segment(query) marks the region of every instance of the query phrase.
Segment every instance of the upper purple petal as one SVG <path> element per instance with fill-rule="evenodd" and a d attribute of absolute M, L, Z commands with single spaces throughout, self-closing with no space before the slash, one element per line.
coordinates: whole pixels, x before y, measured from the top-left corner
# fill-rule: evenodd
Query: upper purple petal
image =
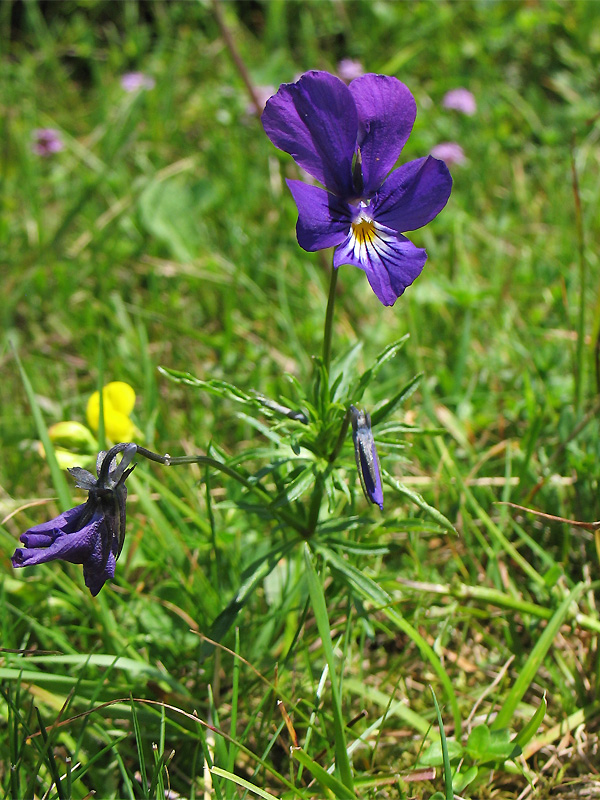
<path fill-rule="evenodd" d="M 308 251 L 313 251 L 337 245 L 344 241 L 350 229 L 351 221 L 351 211 L 348 204 L 325 190 L 296 180 L 288 180 L 287 184 L 297 205 L 299 215 L 296 229 L 298 242 L 302 248 Z"/>
<path fill-rule="evenodd" d="M 399 233 L 417 229 L 425 225 L 433 219 L 447 203 L 452 187 L 452 178 L 445 163 L 431 156 L 427 156 L 404 164 L 392 173 L 387 179 L 373 202 L 373 214 L 376 221 Z"/>
<path fill-rule="evenodd" d="M 290 154 L 299 165 L 331 191 L 343 198 L 350 198 L 354 193 L 352 178 L 352 162 L 355 152 L 358 124 L 357 110 L 349 89 L 340 79 L 326 72 L 313 71 L 305 73 L 296 83 L 283 84 L 275 95 L 269 99 L 261 118 L 266 133 L 275 146 Z"/>
<path fill-rule="evenodd" d="M 77 529 L 79 518 L 86 504 L 82 504 L 60 514 L 51 520 L 32 527 L 21 535 L 20 539 L 27 547 L 29 534 L 42 534 L 50 537 L 52 541 L 58 536 Z"/>
<path fill-rule="evenodd" d="M 382 304 L 392 306 L 405 289 L 419 276 L 427 259 L 426 251 L 415 246 L 404 236 L 389 236 L 384 240 L 378 238 L 376 246 L 370 248 L 367 256 L 357 258 L 352 233 L 334 253 L 333 265 L 337 268 L 343 264 L 354 265 L 365 271 L 371 287 Z"/>
<path fill-rule="evenodd" d="M 409 89 L 401 82 L 393 77 L 375 74 L 367 74 L 353 81 L 349 86 L 358 114 L 358 143 L 361 152 L 364 193 L 369 196 L 378 189 L 396 162 L 411 132 L 416 116 L 416 103 Z"/>

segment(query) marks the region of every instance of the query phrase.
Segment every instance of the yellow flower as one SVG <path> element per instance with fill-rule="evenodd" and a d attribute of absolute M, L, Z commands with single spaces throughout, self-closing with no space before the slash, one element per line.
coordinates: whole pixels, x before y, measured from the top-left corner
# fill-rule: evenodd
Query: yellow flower
<path fill-rule="evenodd" d="M 89 429 L 77 421 L 63 421 L 48 427 L 48 433 L 54 447 L 56 457 L 61 470 L 76 466 L 89 466 L 95 462 L 95 455 L 98 450 L 98 444 Z M 42 442 L 38 442 L 38 451 L 43 458 L 47 457 Z"/>
<path fill-rule="evenodd" d="M 108 440 L 115 443 L 131 441 L 139 432 L 130 418 L 135 404 L 135 392 L 129 384 L 119 381 L 109 383 L 103 387 L 103 404 L 105 433 Z M 99 427 L 100 405 L 99 391 L 95 391 L 88 400 L 86 415 L 88 423 L 96 433 Z"/>

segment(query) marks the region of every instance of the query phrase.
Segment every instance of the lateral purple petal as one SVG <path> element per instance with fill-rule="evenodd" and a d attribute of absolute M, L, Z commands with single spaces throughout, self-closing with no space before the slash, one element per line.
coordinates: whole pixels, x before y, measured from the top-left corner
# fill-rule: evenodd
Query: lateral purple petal
<path fill-rule="evenodd" d="M 328 189 L 341 197 L 349 198 L 354 194 L 352 178 L 352 162 L 355 150 L 358 121 L 356 106 L 348 88 L 340 79 L 326 72 L 313 71 L 305 73 L 296 83 L 283 84 L 275 95 L 269 99 L 261 118 L 266 133 L 275 146 L 291 155 L 298 164 Z"/>
<path fill-rule="evenodd" d="M 39 549 L 39 545 L 43 544 L 41 536 L 34 534 L 36 541 L 30 541 L 31 547 L 17 548 L 12 558 L 14 566 L 27 566 L 44 563 L 58 559 L 80 564 L 84 563 L 95 549 L 101 548 L 100 535 L 100 529 L 103 523 L 102 517 L 97 513 L 87 525 L 77 532 L 57 536 L 49 546 Z"/>
<path fill-rule="evenodd" d="M 445 163 L 430 156 L 405 163 L 392 173 L 385 182 L 373 203 L 373 213 L 378 222 L 398 232 L 403 232 L 415 230 L 429 223 L 446 206 L 452 187 L 452 178 Z"/>
<path fill-rule="evenodd" d="M 379 188 L 388 174 L 395 164 L 411 132 L 416 116 L 416 103 L 409 89 L 401 82 L 393 77 L 375 74 L 367 74 L 353 81 L 349 87 L 358 112 L 358 145 L 361 149 L 364 190 L 365 195 L 371 195 Z"/>
<path fill-rule="evenodd" d="M 313 251 L 339 245 L 346 238 L 351 225 L 351 211 L 348 204 L 325 190 L 296 180 L 288 180 L 287 184 L 297 205 L 299 215 L 296 230 L 298 242 L 302 248 L 308 251 Z"/>
<path fill-rule="evenodd" d="M 101 560 L 94 555 L 91 561 L 84 564 L 83 569 L 84 581 L 92 596 L 96 596 L 102 588 L 105 582 L 114 578 L 116 563 L 116 559 L 114 554 L 111 550 L 105 565 L 102 564 Z"/>
<path fill-rule="evenodd" d="M 362 257 L 358 257 L 359 253 L 353 236 L 351 234 L 342 245 L 335 250 L 333 263 L 336 268 L 344 264 L 349 264 L 364 270 L 375 294 L 383 305 L 392 306 L 405 289 L 419 276 L 427 259 L 426 251 L 415 246 L 404 236 L 387 236 L 385 240 L 378 238 L 374 245 L 369 246 L 366 256 L 361 250 Z"/>

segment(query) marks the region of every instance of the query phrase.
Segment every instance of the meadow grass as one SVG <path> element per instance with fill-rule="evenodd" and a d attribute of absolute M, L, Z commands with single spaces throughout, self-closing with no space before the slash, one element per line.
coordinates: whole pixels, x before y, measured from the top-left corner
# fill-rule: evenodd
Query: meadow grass
<path fill-rule="evenodd" d="M 251 391 L 306 408 L 318 370 L 329 277 L 329 258 L 301 251 L 294 236 L 296 211 L 283 179 L 296 176 L 294 166 L 265 136 L 210 3 L 69 2 L 0 5 L 2 135 L 0 409 L 1 662 L 0 783 L 6 798 L 288 797 L 292 798 L 533 797 L 598 791 L 598 551 L 593 532 L 545 520 L 499 503 L 511 502 L 575 520 L 598 520 L 599 299 L 597 242 L 600 231 L 599 6 L 593 3 L 224 2 L 220 11 L 254 86 L 278 85 L 309 69 L 334 70 L 342 57 L 359 58 L 367 71 L 397 75 L 417 98 L 418 120 L 401 160 L 420 157 L 441 141 L 460 142 L 468 162 L 452 167 L 454 191 L 442 215 L 410 238 L 430 254 L 423 274 L 392 309 L 380 306 L 359 269 L 340 268 L 334 322 L 333 375 L 366 371 L 390 343 L 403 340 L 366 389 L 361 404 L 375 410 L 407 386 L 404 402 L 374 431 L 386 477 L 386 514 L 365 508 L 348 435 L 314 537 L 293 529 L 313 491 L 310 471 L 294 460 L 298 425 L 258 408 Z M 141 463 L 129 481 L 127 542 L 113 582 L 90 598 L 78 567 L 59 562 L 14 572 L 9 559 L 21 532 L 66 508 L 81 495 L 38 451 L 46 426 L 68 418 L 84 422 L 87 397 L 109 380 L 127 381 L 138 395 L 134 416 L 143 444 L 161 453 L 208 453 L 277 495 L 271 506 L 223 473 L 197 465 L 168 469 Z M 475 93 L 478 113 L 468 117 L 441 107 L 444 92 L 462 86 Z M 33 129 L 57 128 L 66 147 L 47 159 L 31 151 Z M 126 93 L 119 78 L 134 69 L 154 77 L 155 88 Z"/>

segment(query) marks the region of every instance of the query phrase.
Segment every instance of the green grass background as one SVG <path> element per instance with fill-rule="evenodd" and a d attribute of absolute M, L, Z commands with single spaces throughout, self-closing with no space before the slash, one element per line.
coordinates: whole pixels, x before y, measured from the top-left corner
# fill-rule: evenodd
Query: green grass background
<path fill-rule="evenodd" d="M 58 513 L 57 490 L 35 444 L 39 435 L 10 344 L 17 349 L 46 423 L 84 418 L 86 399 L 102 380 L 127 380 L 139 395 L 134 417 L 147 446 L 166 453 L 205 452 L 211 443 L 228 455 L 266 441 L 232 403 L 169 381 L 156 370 L 161 365 L 276 396 L 290 396 L 289 373 L 306 386 L 320 349 L 328 280 L 327 259 L 301 251 L 294 238 L 295 208 L 282 177 L 295 175 L 292 160 L 272 148 L 254 114 L 209 3 L 10 2 L 0 5 L 1 172 L 0 193 L 0 475 L 2 648 L 47 651 L 34 657 L 4 652 L 0 665 L 3 694 L 0 779 L 7 796 L 15 796 L 14 772 L 40 770 L 34 793 L 41 798 L 70 755 L 78 767 L 64 797 L 164 797 L 163 752 L 172 789 L 184 797 L 242 797 L 232 781 L 204 773 L 204 757 L 277 796 L 327 797 L 327 778 L 313 786 L 291 758 L 278 699 L 283 699 L 306 753 L 327 769 L 334 755 L 329 693 L 319 684 L 326 659 L 306 585 L 301 547 L 258 585 L 223 644 L 241 655 L 203 650 L 200 638 L 242 585 L 244 569 L 277 539 L 277 531 L 253 513 L 240 513 L 236 491 L 199 469 L 140 467 L 130 485 L 127 544 L 114 583 L 95 600 L 86 595 L 79 568 L 56 563 L 23 573 L 12 571 L 9 559 L 21 531 Z M 516 734 L 547 692 L 548 710 L 528 758 L 493 772 L 483 770 L 469 797 L 515 797 L 531 783 L 540 797 L 565 780 L 594 782 L 598 700 L 597 556 L 592 534 L 518 513 L 494 502 L 508 500 L 581 521 L 598 519 L 598 402 L 600 131 L 600 5 L 592 2 L 270 2 L 224 3 L 223 14 L 255 85 L 278 85 L 311 68 L 333 70 L 343 57 L 359 58 L 367 71 L 396 75 L 417 97 L 418 119 L 401 160 L 419 157 L 443 140 L 460 142 L 468 163 L 453 167 L 454 187 L 449 205 L 434 223 L 410 237 L 430 254 L 424 273 L 391 310 L 379 305 L 360 270 L 340 270 L 333 345 L 335 356 L 361 340 L 363 369 L 387 343 L 410 333 L 402 352 L 384 366 L 364 402 L 373 406 L 422 371 L 423 381 L 396 418 L 439 434 L 406 435 L 402 448 L 380 444 L 382 463 L 455 524 L 459 537 L 444 534 L 422 511 L 392 495 L 383 524 L 373 514 L 359 542 L 372 547 L 368 554 L 347 557 L 392 598 L 391 606 L 434 648 L 455 691 L 465 733 L 507 703 L 503 725 Z M 461 738 L 438 678 L 409 635 L 323 568 L 327 615 L 336 651 L 344 721 L 369 713 L 345 734 L 350 742 L 400 699 L 419 719 L 391 713 L 353 757 L 358 797 L 430 796 L 443 782 L 402 783 L 436 714 L 427 685 L 436 690 L 448 735 Z M 69 695 L 63 720 L 118 697 L 126 700 L 55 729 L 45 749 L 26 735 L 52 723 Z M 57 127 L 65 140 L 64 151 L 44 160 L 31 151 L 32 130 Z M 479 108 L 472 118 L 441 108 L 444 92 L 462 85 L 474 93 Z M 235 741 L 207 732 L 187 716 L 126 701 L 129 696 L 168 703 L 225 730 Z M 155 89 L 127 95 L 119 76 L 135 68 L 155 77 Z M 569 592 L 583 581 L 575 606 L 560 610 Z M 548 647 L 532 661 L 534 646 L 549 629 Z M 563 721 L 580 739 L 565 739 L 555 726 Z M 523 696 L 509 694 L 522 679 Z M 584 238 L 578 235 L 577 199 Z"/>

